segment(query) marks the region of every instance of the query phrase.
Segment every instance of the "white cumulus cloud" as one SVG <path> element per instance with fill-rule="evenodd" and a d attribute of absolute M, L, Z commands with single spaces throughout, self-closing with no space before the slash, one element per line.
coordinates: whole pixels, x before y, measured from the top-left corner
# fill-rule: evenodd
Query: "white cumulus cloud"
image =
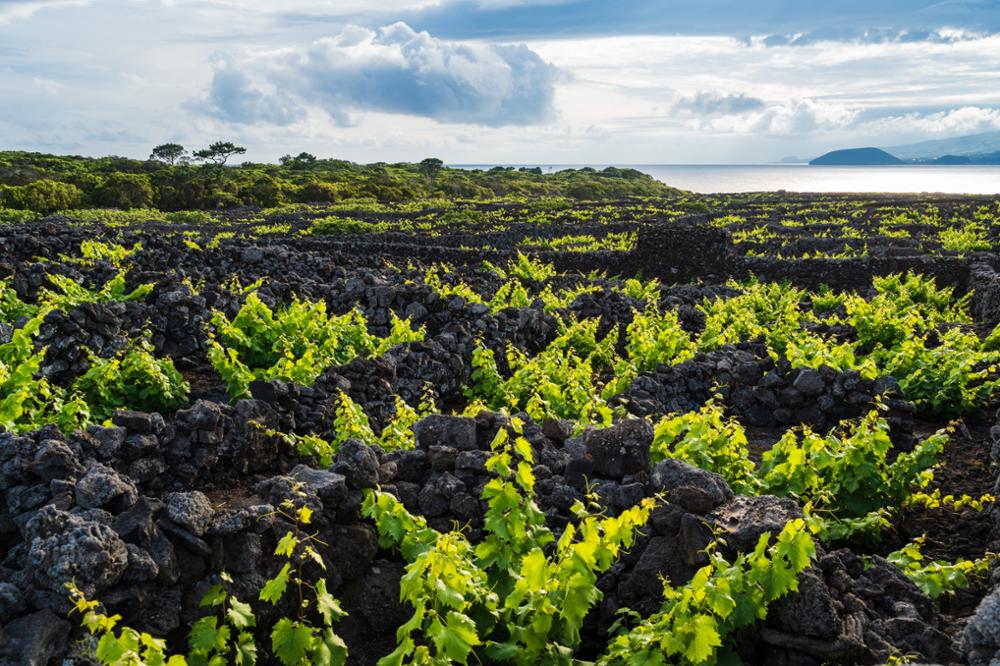
<path fill-rule="evenodd" d="M 240 60 L 229 56 L 218 63 L 207 97 L 199 102 L 209 115 L 241 123 L 265 121 L 284 125 L 299 119 L 303 107 L 319 107 L 342 125 L 350 112 L 368 111 L 425 117 L 446 123 L 468 123 L 494 127 L 541 124 L 554 118 L 553 93 L 561 72 L 526 46 L 450 42 L 437 39 L 426 32 L 416 32 L 403 22 L 373 30 L 349 25 L 337 35 L 320 39 L 305 47 L 267 52 Z"/>
<path fill-rule="evenodd" d="M 971 134 L 996 130 L 1000 129 L 1000 109 L 976 106 L 965 106 L 958 108 L 932 113 L 923 113 L 913 112 L 879 118 L 862 124 L 861 128 L 874 134 L 917 133 L 932 135 L 948 135 Z"/>
<path fill-rule="evenodd" d="M 762 103 L 756 110 L 716 117 L 707 117 L 700 120 L 698 124 L 701 129 L 716 132 L 763 135 L 768 136 L 802 136 L 824 131 L 848 127 L 854 123 L 858 115 L 856 111 L 838 104 L 832 104 L 808 98 L 804 98 L 781 103 Z"/>

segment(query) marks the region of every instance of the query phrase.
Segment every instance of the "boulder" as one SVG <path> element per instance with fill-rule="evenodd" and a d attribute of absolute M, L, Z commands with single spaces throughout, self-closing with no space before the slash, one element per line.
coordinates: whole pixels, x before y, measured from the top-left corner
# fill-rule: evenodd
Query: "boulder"
<path fill-rule="evenodd" d="M 146 434 L 157 434 L 163 431 L 164 423 L 163 419 L 159 414 L 125 410 L 120 410 L 115 412 L 112 418 L 114 425 L 124 428 L 131 433 Z"/>
<path fill-rule="evenodd" d="M 960 644 L 971 666 L 988 666 L 1000 660 L 1000 587 L 995 587 L 986 597 L 981 600 L 974 613 L 967 623 L 960 639 Z"/>
<path fill-rule="evenodd" d="M 803 512 L 794 500 L 769 496 L 760 496 L 750 497 L 741 495 L 734 498 L 716 509 L 709 517 L 715 526 L 722 531 L 722 537 L 730 548 L 737 552 L 748 552 L 754 549 L 761 535 L 768 531 L 775 538 L 790 520 L 803 517 Z"/>
<path fill-rule="evenodd" d="M 23 613 L 26 607 L 25 599 L 19 588 L 12 584 L 7 582 L 0 582 L 0 624 L 4 624 L 13 618 Z"/>
<path fill-rule="evenodd" d="M 65 651 L 71 629 L 71 623 L 46 608 L 34 613 L 20 617 L 5 625 L 0 633 L 0 666 L 45 666 Z"/>
<path fill-rule="evenodd" d="M 655 464 L 650 477 L 650 488 L 655 493 L 665 492 L 670 502 L 694 513 L 705 514 L 733 498 L 733 493 L 723 478 L 717 473 L 706 471 L 675 459 L 666 459 Z"/>
<path fill-rule="evenodd" d="M 93 461 L 88 467 L 86 473 L 77 481 L 75 489 L 76 501 L 79 506 L 86 509 L 106 508 L 113 513 L 119 513 L 133 506 L 138 498 L 138 493 L 134 483 L 128 478 L 111 468 Z"/>
<path fill-rule="evenodd" d="M 824 392 L 825 386 L 825 381 L 818 371 L 806 368 L 801 370 L 793 381 L 792 385 L 797 391 L 806 396 L 817 396 Z"/>
<path fill-rule="evenodd" d="M 349 439 L 343 442 L 337 452 L 332 469 L 335 473 L 343 475 L 348 486 L 356 491 L 376 487 L 379 482 L 379 460 L 374 450 L 370 447 L 354 439 Z"/>
<path fill-rule="evenodd" d="M 600 429 L 588 429 L 579 438 L 593 463 L 593 472 L 597 475 L 612 478 L 616 478 L 645 471 L 649 463 L 649 448 L 653 438 L 653 426 L 644 419 L 625 419 L 608 428 Z"/>
<path fill-rule="evenodd" d="M 176 492 L 168 494 L 165 499 L 167 517 L 174 523 L 185 528 L 193 534 L 199 537 L 203 535 L 212 521 L 214 510 L 208 498 L 198 490 L 189 492 Z"/>
<path fill-rule="evenodd" d="M 101 591 L 118 582 L 128 565 L 128 553 L 124 543 L 113 529 L 105 524 L 63 511 L 46 505 L 26 525 L 25 541 L 28 545 L 25 569 L 28 577 L 38 589 L 53 592 L 64 598 L 66 584 L 74 581 L 88 597 L 98 596 Z"/>
<path fill-rule="evenodd" d="M 476 422 L 473 418 L 434 414 L 426 416 L 414 425 L 413 430 L 417 446 L 422 449 L 427 449 L 432 445 L 445 445 L 460 450 L 474 450 L 478 448 L 476 434 Z"/>

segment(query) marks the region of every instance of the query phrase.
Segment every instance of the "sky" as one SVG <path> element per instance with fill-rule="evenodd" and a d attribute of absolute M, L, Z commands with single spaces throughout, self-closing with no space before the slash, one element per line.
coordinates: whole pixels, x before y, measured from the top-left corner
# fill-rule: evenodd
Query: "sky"
<path fill-rule="evenodd" d="M 363 162 L 417 160 L 434 155 L 450 163 L 574 164 L 765 163 L 793 156 L 810 158 L 835 148 L 891 145 L 1000 130 L 1000 0 L 642 0 L 0 0 L 0 148 L 60 153 L 146 157 L 155 144 L 171 141 L 196 149 L 218 139 L 247 146 L 246 160 L 267 161 L 302 152 Z"/>

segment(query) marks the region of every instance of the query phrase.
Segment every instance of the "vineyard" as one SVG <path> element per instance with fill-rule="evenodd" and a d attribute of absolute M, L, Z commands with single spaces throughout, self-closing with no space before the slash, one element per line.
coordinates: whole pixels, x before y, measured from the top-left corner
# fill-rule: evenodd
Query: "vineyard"
<path fill-rule="evenodd" d="M 672 190 L 593 201 L 560 196 L 341 202 L 172 212 L 150 209 L 0 210 L 0 664 L 283 664 L 598 664 L 988 664 L 1000 661 L 1000 520 L 994 510 L 1000 459 L 1000 199 L 963 197 L 871 197 L 776 194 L 698 196 Z"/>

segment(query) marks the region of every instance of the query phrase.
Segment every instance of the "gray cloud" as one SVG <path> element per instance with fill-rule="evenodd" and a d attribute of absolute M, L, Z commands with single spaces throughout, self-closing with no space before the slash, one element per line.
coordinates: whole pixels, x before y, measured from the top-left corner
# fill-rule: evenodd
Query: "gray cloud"
<path fill-rule="evenodd" d="M 793 46 L 810 46 L 822 42 L 840 42 L 860 44 L 910 43 L 919 42 L 940 43 L 944 44 L 975 40 L 983 37 L 985 33 L 971 31 L 938 29 L 934 30 L 914 29 L 901 30 L 891 29 L 868 29 L 864 30 L 845 28 L 836 29 L 828 28 L 799 33 L 783 34 L 770 34 L 759 40 L 761 44 L 768 47 Z M 754 40 L 748 38 L 744 41 L 749 44 Z"/>
<path fill-rule="evenodd" d="M 282 98 L 276 95 L 269 95 L 256 88 L 244 72 L 224 61 L 215 70 L 207 97 L 194 105 L 194 108 L 214 117 L 236 123 L 249 124 L 264 122 L 282 125 L 289 125 L 303 118 L 305 114 L 304 109 L 293 101 Z"/>
<path fill-rule="evenodd" d="M 336 122 L 344 123 L 350 111 L 371 111 L 427 117 L 444 123 L 468 123 L 494 127 L 539 124 L 554 118 L 553 96 L 561 72 L 524 45 L 464 44 L 439 40 L 424 32 L 416 32 L 402 22 L 372 30 L 350 25 L 336 36 L 320 39 L 306 48 L 267 53 L 238 63 L 228 59 L 217 66 L 207 98 L 199 103 L 211 115 L 235 122 L 268 122 L 287 125 L 300 118 L 302 106 L 316 106 L 327 112 Z M 274 89 L 272 94 L 264 93 L 254 79 Z"/>
<path fill-rule="evenodd" d="M 764 100 L 741 93 L 724 95 L 719 93 L 702 91 L 693 96 L 682 98 L 676 102 L 672 108 L 676 111 L 685 111 L 700 115 L 731 115 L 742 114 L 763 109 L 765 105 Z"/>

